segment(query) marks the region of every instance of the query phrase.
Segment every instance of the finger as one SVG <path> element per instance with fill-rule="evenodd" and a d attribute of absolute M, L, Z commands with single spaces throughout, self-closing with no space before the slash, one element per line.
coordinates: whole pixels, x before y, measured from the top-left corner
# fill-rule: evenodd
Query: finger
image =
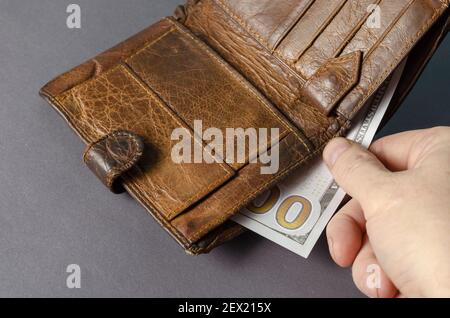
<path fill-rule="evenodd" d="M 445 139 L 449 134 L 450 129 L 447 127 L 437 127 L 430 129 L 420 130 L 405 132 L 390 136 L 385 137 L 377 141 L 370 147 L 370 151 L 375 154 L 378 159 L 388 168 L 392 171 L 401 171 L 413 168 L 419 164 L 422 157 L 432 150 L 434 146 L 438 146 L 444 144 L 441 139 Z"/>
<path fill-rule="evenodd" d="M 356 199 L 364 208 L 377 202 L 377 193 L 382 185 L 384 190 L 390 183 L 391 174 L 374 155 L 359 145 L 344 138 L 336 138 L 329 143 L 325 149 L 323 156 L 325 161 L 338 184 L 352 197 Z"/>
<path fill-rule="evenodd" d="M 326 233 L 328 241 L 331 256 L 336 263 L 337 264 L 342 267 L 347 267 L 352 264 L 361 248 L 363 236 L 365 232 L 365 221 L 361 206 L 356 200 L 352 199 L 342 208 L 338 212 L 329 223 Z"/>
<path fill-rule="evenodd" d="M 398 296 L 398 290 L 380 266 L 367 237 L 365 236 L 362 248 L 356 258 L 352 268 L 353 280 L 360 291 L 369 297 L 374 298 L 392 298 Z"/>

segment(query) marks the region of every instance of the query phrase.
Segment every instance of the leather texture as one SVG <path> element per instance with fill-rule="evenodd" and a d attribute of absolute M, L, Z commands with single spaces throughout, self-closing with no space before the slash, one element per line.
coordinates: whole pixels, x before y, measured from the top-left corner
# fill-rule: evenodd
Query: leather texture
<path fill-rule="evenodd" d="M 147 209 L 162 226 L 191 254 L 204 253 L 241 233 L 243 229 L 228 219 L 262 193 L 321 152 L 326 143 L 335 136 L 342 136 L 351 126 L 356 114 L 407 55 L 413 55 L 394 99 L 394 110 L 406 95 L 448 30 L 449 0 L 192 0 L 178 7 L 174 17 L 165 18 L 135 36 L 51 81 L 41 91 L 41 95 L 53 105 L 88 146 L 84 159 L 87 165 L 106 186 L 116 192 L 124 189 Z M 169 155 L 175 143 L 171 137 L 172 130 L 182 127 L 189 132 L 195 146 L 207 151 L 207 146 L 196 133 L 193 124 L 200 119 L 206 127 L 215 127 L 224 133 L 227 128 L 279 128 L 280 140 L 266 139 L 269 151 L 277 146 L 280 154 L 279 171 L 272 175 L 260 174 L 261 165 L 249 162 L 257 155 L 247 148 L 245 162 L 228 164 L 220 154 L 210 154 L 205 163 L 175 164 Z M 372 28 L 366 23 L 372 12 L 366 9 L 372 4 L 378 5 L 383 17 L 379 28 Z"/>

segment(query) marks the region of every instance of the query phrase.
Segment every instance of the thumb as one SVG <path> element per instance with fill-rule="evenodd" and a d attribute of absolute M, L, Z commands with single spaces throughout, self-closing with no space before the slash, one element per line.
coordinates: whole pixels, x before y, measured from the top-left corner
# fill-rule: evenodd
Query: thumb
<path fill-rule="evenodd" d="M 343 138 L 336 138 L 329 143 L 324 151 L 323 158 L 337 182 L 349 195 L 357 200 L 362 206 L 369 207 L 380 201 L 381 197 L 377 196 L 381 189 L 385 189 L 390 183 L 388 179 L 390 177 L 390 173 L 376 157 L 371 153 L 358 144 Z"/>

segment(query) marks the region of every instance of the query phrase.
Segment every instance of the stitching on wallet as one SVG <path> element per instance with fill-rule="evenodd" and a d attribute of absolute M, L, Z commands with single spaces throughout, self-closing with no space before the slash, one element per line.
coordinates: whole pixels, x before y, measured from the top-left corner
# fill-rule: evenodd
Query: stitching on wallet
<path fill-rule="evenodd" d="M 361 30 L 364 25 L 367 21 L 371 14 L 370 12 L 367 12 L 360 20 L 344 40 L 343 40 L 341 44 L 334 53 L 333 55 L 334 57 L 338 57 L 344 50 L 347 46 L 355 37 Z M 377 1 L 373 4 L 375 5 L 379 5 L 383 0 L 375 0 Z"/>
<path fill-rule="evenodd" d="M 346 56 L 345 56 L 332 60 L 330 60 L 319 69 L 318 72 L 313 75 L 308 81 L 305 85 L 305 88 L 308 88 L 311 83 L 317 80 L 317 78 L 329 72 L 336 64 L 336 63 L 347 60 L 352 60 L 352 57 Z M 351 71 L 352 75 L 352 79 L 344 78 L 342 81 L 345 87 L 349 88 L 348 87 L 351 81 L 354 80 L 356 67 L 353 64 L 352 68 L 353 67 Z M 338 99 L 342 97 L 345 93 L 341 92 L 340 94 L 341 96 L 338 95 L 334 97 L 330 103 L 331 104 L 335 103 Z"/>
<path fill-rule="evenodd" d="M 333 106 L 334 105 L 346 94 L 347 94 L 352 85 L 356 84 L 357 79 L 360 66 L 360 63 L 353 63 L 352 69 L 351 72 L 352 73 L 351 78 L 348 78 L 343 80 L 345 89 L 344 87 L 341 91 L 341 92 L 335 95 L 330 104 Z M 345 56 L 338 61 L 353 60 L 354 60 L 355 56 L 353 53 L 352 55 L 347 57 Z M 357 55 L 356 59 L 360 59 Z"/>
<path fill-rule="evenodd" d="M 268 49 L 270 47 L 269 43 L 255 30 L 248 25 L 243 19 L 243 17 L 239 15 L 226 5 L 223 1 L 224 0 L 212 0 L 217 4 L 233 18 L 250 34 L 256 38 L 260 43 L 265 45 Z"/>
<path fill-rule="evenodd" d="M 300 52 L 299 51 L 299 56 L 294 60 L 288 62 L 296 69 L 296 65 L 297 63 L 302 57 L 314 44 L 317 40 L 330 25 L 335 19 L 343 9 L 347 2 L 347 0 L 341 0 L 340 4 L 332 11 L 324 22 L 318 28 L 316 32 L 313 36 L 311 40 L 305 48 Z"/>
<path fill-rule="evenodd" d="M 158 221 L 158 223 L 162 224 L 164 229 L 177 239 L 186 248 L 190 248 L 191 242 L 184 237 L 180 231 L 176 228 L 166 219 L 162 216 L 157 207 L 143 195 L 143 192 L 139 189 L 139 185 L 134 182 L 132 178 L 127 178 L 127 183 L 130 184 L 124 185 L 130 189 L 130 194 L 138 199 L 138 200 L 144 207 L 149 213 L 151 215 Z"/>
<path fill-rule="evenodd" d="M 343 84 L 343 88 L 341 89 L 340 93 L 334 95 L 334 97 L 330 101 L 328 106 L 332 106 L 336 104 L 348 91 L 351 86 L 354 85 L 357 78 L 360 67 L 360 63 L 353 63 L 351 71 L 351 77 L 347 78 L 347 77 L 342 79 Z M 350 53 L 350 54 L 339 57 L 332 60 L 328 60 L 308 81 L 303 88 L 307 89 L 311 82 L 316 81 L 318 76 L 319 77 L 322 75 L 327 73 L 331 69 L 339 62 L 349 60 L 347 61 L 351 61 L 355 59 L 355 54 Z M 316 137 L 319 133 L 312 136 L 312 138 Z M 317 107 L 313 105 L 309 106 Z"/>
<path fill-rule="evenodd" d="M 151 47 L 175 31 L 175 29 L 172 24 L 172 27 L 166 32 L 154 40 L 147 43 L 133 54 L 129 56 L 124 60 L 127 61 L 128 61 L 132 59 L 147 49 Z M 172 22 L 169 20 L 168 20 L 168 21 Z"/>
<path fill-rule="evenodd" d="M 90 83 L 107 75 L 120 66 L 122 66 L 121 61 L 119 61 L 116 65 L 105 72 L 104 72 L 93 77 L 75 86 L 56 96 L 56 98 L 67 96 L 74 90 L 77 90 L 82 87 L 86 86 Z M 140 49 L 136 52 L 128 57 L 129 58 L 124 59 L 125 61 L 133 57 L 137 54 L 151 46 L 155 44 L 174 31 L 174 28 L 172 28 L 157 38 L 143 46 L 145 47 Z"/>
<path fill-rule="evenodd" d="M 283 42 L 286 37 L 288 36 L 298 23 L 302 20 L 305 15 L 309 10 L 313 4 L 314 4 L 315 0 L 306 0 L 309 2 L 305 4 L 304 2 L 298 2 L 294 9 L 291 10 L 297 13 L 296 17 L 292 19 L 292 20 L 279 37 L 279 38 L 275 43 L 271 49 L 271 52 L 274 53 Z M 274 34 L 279 31 L 280 27 L 280 25 L 278 25 L 274 33 Z M 303 10 L 299 11 L 298 12 L 299 7 L 303 7 Z"/>
<path fill-rule="evenodd" d="M 373 51 L 377 48 L 379 47 L 380 43 L 382 43 L 386 37 L 394 28 L 398 23 L 398 22 L 404 15 L 408 10 L 416 1 L 417 0 L 410 0 L 408 4 L 403 8 L 382 34 L 379 39 L 375 42 L 371 48 L 366 54 L 366 58 L 370 57 Z"/>
<path fill-rule="evenodd" d="M 249 34 L 258 42 L 262 45 L 264 49 L 271 54 L 276 57 L 282 62 L 289 66 L 295 70 L 295 68 L 291 61 L 286 60 L 283 56 L 276 51 L 269 50 L 270 45 L 268 43 L 261 35 L 247 24 L 243 19 L 243 18 L 230 9 L 222 0 L 214 0 L 213 2 L 216 4 L 224 11 L 233 19 L 237 22 L 239 26 L 243 29 Z M 303 75 L 296 72 L 300 77 L 304 78 Z"/>

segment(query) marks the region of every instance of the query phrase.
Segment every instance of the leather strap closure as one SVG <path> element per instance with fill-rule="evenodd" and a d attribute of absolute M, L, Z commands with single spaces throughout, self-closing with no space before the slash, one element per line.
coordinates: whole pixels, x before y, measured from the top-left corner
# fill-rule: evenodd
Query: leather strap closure
<path fill-rule="evenodd" d="M 119 181 L 120 177 L 134 166 L 139 161 L 143 154 L 144 148 L 144 143 L 142 138 L 132 132 L 119 130 L 121 131 L 115 131 L 103 137 L 97 141 L 89 145 L 86 150 L 83 157 L 85 163 L 89 168 L 102 182 L 106 186 L 114 193 L 118 194 L 125 191 Z"/>
<path fill-rule="evenodd" d="M 358 51 L 336 58 L 328 60 L 325 64 L 321 66 L 313 76 L 306 82 L 301 91 L 301 98 L 303 102 L 315 107 L 322 111 L 327 116 L 332 112 L 340 101 L 358 84 L 361 72 L 362 58 L 362 51 Z"/>

